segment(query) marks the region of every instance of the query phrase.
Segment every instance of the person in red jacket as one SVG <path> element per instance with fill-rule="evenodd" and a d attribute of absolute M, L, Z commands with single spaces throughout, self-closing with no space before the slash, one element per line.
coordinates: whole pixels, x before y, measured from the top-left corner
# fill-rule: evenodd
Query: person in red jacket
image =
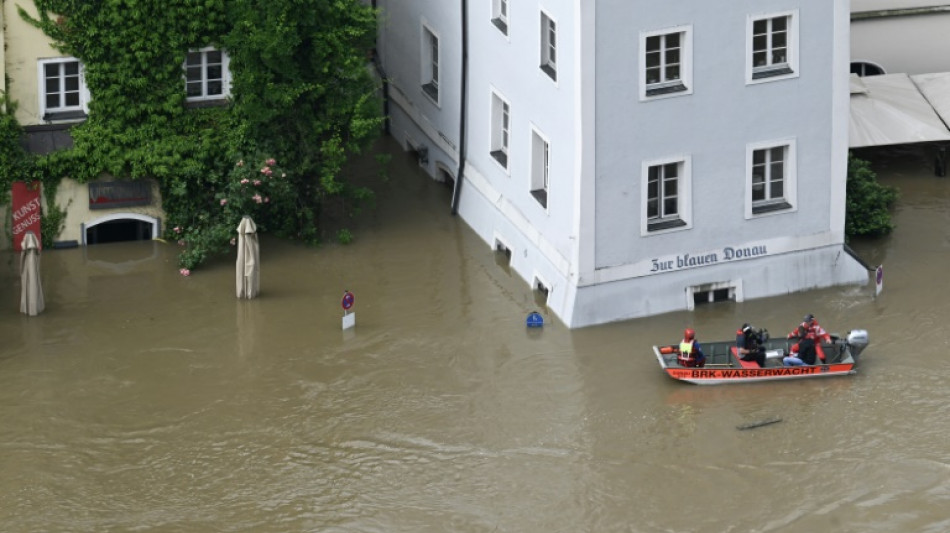
<path fill-rule="evenodd" d="M 787 338 L 811 339 L 816 343 L 832 343 L 831 337 L 819 324 L 813 314 L 806 314 L 802 323 L 791 332 Z"/>
<path fill-rule="evenodd" d="M 677 360 L 680 365 L 686 367 L 704 367 L 706 358 L 698 342 L 695 337 L 695 331 L 688 327 L 684 332 L 684 336 L 679 346 Z"/>

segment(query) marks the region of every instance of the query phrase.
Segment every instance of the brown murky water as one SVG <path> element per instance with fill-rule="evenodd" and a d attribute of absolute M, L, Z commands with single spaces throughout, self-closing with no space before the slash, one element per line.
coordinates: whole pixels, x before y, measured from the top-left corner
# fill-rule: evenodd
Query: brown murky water
<path fill-rule="evenodd" d="M 524 317 L 537 306 L 526 284 L 497 264 L 489 248 L 448 211 L 450 190 L 427 179 L 397 155 L 377 213 L 360 223 L 355 244 L 311 249 L 264 237 L 262 244 L 261 298 L 242 302 L 234 298 L 233 258 L 221 260 L 185 279 L 177 274 L 174 245 L 134 242 L 46 252 L 42 258 L 47 308 L 38 318 L 20 315 L 15 256 L 5 256 L 0 275 L 0 410 L 0 530 L 7 532 L 245 532 L 738 532 L 753 531 L 933 532 L 950 530 L 950 392 L 947 367 L 950 306 L 950 179 L 934 178 L 921 155 L 907 153 L 879 158 L 881 179 L 902 189 L 895 234 L 883 240 L 853 245 L 872 264 L 885 264 L 885 292 L 875 300 L 872 285 L 825 290 L 571 331 L 552 319 L 542 332 L 524 328 Z M 648 346 L 678 340 L 684 325 L 693 325 L 703 340 L 729 336 L 746 319 L 783 334 L 806 312 L 813 312 L 830 331 L 866 328 L 872 337 L 856 377 L 771 384 L 695 388 L 662 376 Z M 345 288 L 356 294 L 357 327 L 341 332 L 340 298 Z M 778 416 L 782 423 L 740 432 L 736 425 Z"/>

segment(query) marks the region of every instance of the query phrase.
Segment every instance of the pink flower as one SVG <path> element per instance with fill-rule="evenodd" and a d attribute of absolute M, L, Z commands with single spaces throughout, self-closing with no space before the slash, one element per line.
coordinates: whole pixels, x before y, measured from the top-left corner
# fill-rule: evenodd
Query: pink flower
<path fill-rule="evenodd" d="M 273 173 L 273 171 L 269 168 L 267 168 L 265 174 L 267 176 L 271 176 Z"/>
<path fill-rule="evenodd" d="M 256 186 L 260 186 L 262 184 L 261 180 L 254 180 L 253 185 Z"/>
<path fill-rule="evenodd" d="M 236 243 L 236 238 L 233 238 L 233 236 L 230 240 L 230 243 L 233 247 Z"/>
<path fill-rule="evenodd" d="M 262 203 L 262 198 L 260 194 L 255 194 L 252 198 L 255 202 L 259 204 Z"/>
<path fill-rule="evenodd" d="M 261 173 L 263 174 L 267 174 L 268 170 L 269 171 L 271 170 L 269 168 L 265 166 L 266 167 L 261 168 Z"/>
<path fill-rule="evenodd" d="M 249 181 L 246 177 L 239 182 L 243 185 L 245 185 L 250 182 Z"/>
<path fill-rule="evenodd" d="M 263 200 L 264 203 L 269 203 L 269 197 L 265 197 Z"/>
<path fill-rule="evenodd" d="M 269 166 L 275 166 L 276 164 L 276 160 L 272 158 L 266 160 L 266 164 Z"/>
<path fill-rule="evenodd" d="M 184 240 L 180 240 L 176 243 L 180 246 L 184 247 L 186 245 L 186 241 Z"/>
<path fill-rule="evenodd" d="M 186 268 L 183 268 L 179 271 L 181 275 L 186 277 L 189 276 L 190 276 L 190 270 Z"/>
<path fill-rule="evenodd" d="M 173 231 L 176 233 L 181 233 L 182 230 L 181 229 L 179 226 L 177 226 L 173 228 Z"/>
<path fill-rule="evenodd" d="M 222 198 L 220 201 L 220 205 L 223 206 L 225 206 L 227 203 L 228 202 L 227 199 Z"/>
<path fill-rule="evenodd" d="M 239 167 L 243 167 L 244 166 L 244 162 L 243 160 L 239 160 L 237 163 L 238 168 Z"/>

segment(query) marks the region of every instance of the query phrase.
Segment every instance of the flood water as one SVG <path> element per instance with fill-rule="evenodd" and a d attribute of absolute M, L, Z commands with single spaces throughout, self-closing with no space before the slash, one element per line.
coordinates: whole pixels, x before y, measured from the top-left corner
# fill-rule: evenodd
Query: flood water
<path fill-rule="evenodd" d="M 926 156 L 907 150 L 875 161 L 882 181 L 901 188 L 894 234 L 881 240 L 852 244 L 870 265 L 885 265 L 884 292 L 875 299 L 873 283 L 740 303 L 719 303 L 684 312 L 570 331 L 537 304 L 526 283 L 497 263 L 491 249 L 449 212 L 450 193 L 396 153 L 376 211 L 355 224 L 353 244 L 310 248 L 265 237 L 261 244 L 261 296 L 251 301 L 235 300 L 233 255 L 183 277 L 177 273 L 174 244 L 130 242 L 48 251 L 41 257 L 47 310 L 37 318 L 20 315 L 16 256 L 5 252 L 0 269 L 0 361 L 0 530 L 7 532 L 647 532 L 940 532 L 950 530 L 950 389 L 947 385 L 950 302 L 950 179 L 934 177 Z M 728 338 L 744 320 L 784 335 L 809 311 L 831 332 L 867 328 L 871 339 L 854 377 L 701 388 L 673 381 L 660 372 L 649 346 L 678 341 L 684 326 L 696 327 L 700 341 Z M 340 300 L 345 288 L 356 294 L 356 328 L 342 331 Z M 538 308 L 549 321 L 541 331 L 525 329 L 524 318 Z M 782 422 L 745 432 L 736 426 L 774 417 Z"/>

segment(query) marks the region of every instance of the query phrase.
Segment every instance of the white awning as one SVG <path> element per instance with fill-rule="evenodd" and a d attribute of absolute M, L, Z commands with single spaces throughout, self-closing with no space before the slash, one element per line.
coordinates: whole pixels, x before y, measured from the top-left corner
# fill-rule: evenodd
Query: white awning
<path fill-rule="evenodd" d="M 911 78 L 919 90 L 928 101 L 945 124 L 950 124 L 950 72 L 944 72 L 940 73 L 932 73 L 916 75 L 912 75 Z"/>
<path fill-rule="evenodd" d="M 852 74 L 851 81 L 849 144 L 850 148 L 941 141 L 950 142 L 950 132 L 932 105 L 907 74 L 893 74 L 860 78 Z M 950 95 L 945 94 L 934 97 L 942 100 L 947 110 L 943 116 L 950 118 Z M 937 87 L 950 81 L 941 78 L 924 80 L 926 85 Z"/>

